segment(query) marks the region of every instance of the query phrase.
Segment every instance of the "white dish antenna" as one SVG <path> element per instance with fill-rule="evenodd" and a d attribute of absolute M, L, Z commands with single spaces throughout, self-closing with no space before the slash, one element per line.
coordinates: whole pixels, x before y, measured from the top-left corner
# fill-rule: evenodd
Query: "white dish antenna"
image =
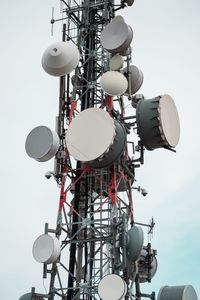
<path fill-rule="evenodd" d="M 166 143 L 171 147 L 176 147 L 178 143 L 180 135 L 180 126 L 178 113 L 174 102 L 172 98 L 168 95 L 163 95 L 160 100 L 158 108 L 160 124 L 160 128 L 161 134 Z"/>
<path fill-rule="evenodd" d="M 69 42 L 56 42 L 58 43 L 54 43 L 47 48 L 44 53 L 42 57 L 42 66 L 45 71 L 49 74 L 55 76 L 63 76 L 72 72 L 77 66 L 79 62 L 80 56 L 78 49 L 73 43 Z"/>
<path fill-rule="evenodd" d="M 142 228 L 138 226 L 133 225 L 133 226 L 127 233 L 127 241 L 128 239 L 127 246 L 127 259 L 132 262 L 135 262 L 138 258 L 139 257 L 143 247 L 144 241 L 144 234 Z"/>
<path fill-rule="evenodd" d="M 35 242 L 34 242 L 32 251 L 34 259 L 38 262 L 42 263 L 51 264 L 55 262 L 58 258 L 60 254 L 60 245 L 59 241 L 56 237 L 48 235 L 49 234 L 43 234 L 38 237 Z"/>
<path fill-rule="evenodd" d="M 59 138 L 56 132 L 52 131 L 52 130 L 45 126 L 38 126 L 31 131 L 27 137 L 25 144 L 25 148 L 28 155 L 30 157 L 40 162 L 44 162 L 47 161 L 53 157 L 57 152 L 59 148 Z"/>
<path fill-rule="evenodd" d="M 110 60 L 110 69 L 113 71 L 119 71 L 123 66 L 124 61 L 122 56 L 119 54 L 115 54 Z"/>
<path fill-rule="evenodd" d="M 165 286 L 161 288 L 158 294 L 157 300 L 198 300 L 196 292 L 192 285 L 186 285 L 184 286 Z"/>
<path fill-rule="evenodd" d="M 101 86 L 105 93 L 112 96 L 119 96 L 123 94 L 124 94 L 127 89 L 128 85 L 128 82 L 126 78 L 122 73 L 115 71 L 109 71 L 105 73 L 104 73 L 101 78 L 100 81 Z"/>
<path fill-rule="evenodd" d="M 112 20 L 113 21 L 118 21 L 125 22 L 124 17 L 120 15 L 116 15 Z"/>
<path fill-rule="evenodd" d="M 125 23 L 123 19 L 118 16 L 118 17 L 114 18 L 112 22 L 107 25 L 102 32 L 101 37 L 101 43 L 104 48 L 109 52 L 114 54 L 122 52 L 126 50 L 130 45 L 132 41 L 133 37 L 133 32 L 131 27 Z"/>
<path fill-rule="evenodd" d="M 104 300 L 118 300 L 123 299 L 127 292 L 127 285 L 125 281 L 118 275 L 114 274 L 110 274 L 102 278 L 98 286 L 98 293 L 101 299 Z"/>
<path fill-rule="evenodd" d="M 136 66 L 132 65 L 130 65 L 129 70 L 129 74 L 127 67 L 122 70 L 122 72 L 128 80 L 128 79 L 130 75 L 130 89 L 129 88 L 129 86 L 127 90 L 126 89 L 126 94 L 129 94 L 129 90 L 130 90 L 130 96 L 131 95 L 133 95 L 139 90 L 143 83 L 144 78 L 143 75 L 142 71 L 137 68 Z"/>
<path fill-rule="evenodd" d="M 180 136 L 180 125 L 178 113 L 174 102 L 170 95 L 164 95 L 152 99 L 146 100 L 140 100 L 137 105 L 136 110 L 136 119 L 138 127 L 138 133 L 146 149 L 151 150 L 162 147 L 173 148 L 178 144 Z"/>
<path fill-rule="evenodd" d="M 126 139 L 126 135 L 125 130 L 121 124 L 113 119 L 108 113 L 102 109 L 96 108 L 89 108 L 79 113 L 72 121 L 66 133 L 66 143 L 69 154 L 77 160 L 84 162 L 89 162 L 91 166 L 98 168 L 102 168 L 107 166 L 111 164 L 122 154 L 125 144 Z"/>

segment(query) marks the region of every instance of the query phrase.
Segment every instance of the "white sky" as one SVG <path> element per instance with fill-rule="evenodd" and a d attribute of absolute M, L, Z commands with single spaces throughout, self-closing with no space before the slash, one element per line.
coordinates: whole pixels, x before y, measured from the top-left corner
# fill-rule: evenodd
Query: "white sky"
<path fill-rule="evenodd" d="M 144 72 L 144 83 L 140 91 L 148 98 L 161 94 L 168 93 L 174 98 L 180 115 L 181 127 L 181 138 L 176 155 L 164 149 L 146 153 L 144 166 L 137 173 L 137 183 L 149 191 L 148 196 L 144 198 L 136 193 L 135 198 L 135 213 L 137 221 L 148 222 L 153 215 L 157 224 L 152 245 L 158 250 L 158 271 L 152 283 L 144 286 L 144 292 L 158 291 L 162 285 L 173 285 L 192 284 L 200 296 L 200 264 L 199 260 L 200 246 L 199 234 L 200 228 L 199 174 L 199 115 L 200 107 L 199 103 L 200 37 L 200 21 L 199 17 L 200 5 L 198 0 L 183 1 L 179 0 L 135 0 L 135 4 L 122 12 L 126 21 L 134 29 L 133 50 L 133 63 Z M 58 107 L 58 79 L 48 76 L 42 69 L 40 61 L 43 52 L 50 43 L 61 39 L 60 25 L 55 25 L 54 38 L 50 36 L 51 29 L 49 21 L 51 17 L 51 7 L 59 8 L 59 1 L 52 0 L 18 1 L 0 1 L 0 27 L 1 45 L 0 49 L 1 65 L 0 79 L 1 125 L 1 185 L 0 224 L 1 244 L 0 259 L 1 269 L 0 274 L 1 300 L 13 300 L 30 291 L 31 286 L 36 286 L 38 291 L 44 292 L 42 281 L 42 266 L 35 262 L 31 253 L 33 241 L 43 232 L 45 222 L 49 222 L 51 227 L 55 225 L 59 191 L 51 180 L 47 181 L 44 177 L 45 172 L 53 169 L 53 161 L 41 164 L 30 159 L 25 155 L 24 144 L 27 135 L 32 128 L 42 124 L 54 128 L 54 122 Z"/>

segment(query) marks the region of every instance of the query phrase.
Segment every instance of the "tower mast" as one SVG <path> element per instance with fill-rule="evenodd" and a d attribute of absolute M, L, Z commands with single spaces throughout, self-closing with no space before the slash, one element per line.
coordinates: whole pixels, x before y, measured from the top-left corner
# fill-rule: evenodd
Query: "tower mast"
<path fill-rule="evenodd" d="M 125 21 L 122 16 L 116 16 L 116 12 L 133 4 L 133 0 L 123 0 L 117 4 L 112 0 L 99 1 L 95 0 L 61 0 L 62 19 L 52 19 L 51 23 L 63 21 L 62 41 L 52 45 L 43 53 L 42 63 L 44 70 L 51 75 L 60 77 L 59 96 L 59 110 L 56 119 L 56 132 L 51 131 L 48 127 L 39 126 L 32 130 L 26 139 L 26 151 L 29 156 L 39 161 L 46 161 L 55 157 L 54 171 L 46 173 L 46 178 L 53 176 L 60 189 L 56 226 L 52 230 L 46 223 L 44 232 L 33 244 L 33 257 L 43 265 L 43 278 L 49 279 L 49 290 L 45 293 L 37 293 L 33 287 L 31 292 L 22 296 L 21 300 L 39 299 L 88 300 L 98 299 L 109 300 L 144 298 L 155 299 L 155 293 L 145 294 L 141 292 L 141 283 L 150 282 L 157 270 L 156 250 L 152 249 L 150 243 L 144 245 L 143 225 L 147 227 L 150 235 L 154 226 L 153 219 L 150 224 L 136 223 L 134 216 L 132 192 L 134 188 L 144 196 L 148 193 L 144 188 L 132 186 L 135 182 L 135 170 L 144 163 L 144 149 L 152 150 L 163 147 L 172 150 L 177 145 L 179 137 L 179 122 L 174 102 L 169 95 L 165 95 L 146 100 L 143 95 L 136 94 L 143 82 L 143 74 L 136 66 L 131 65 L 132 53 L 130 45 L 133 37 L 133 30 Z M 173 116 L 173 134 L 167 125 L 169 106 Z M 131 104 L 131 110 L 126 110 L 127 103 Z M 166 121 L 164 127 L 162 120 Z M 160 300 L 168 300 L 161 297 Z"/>

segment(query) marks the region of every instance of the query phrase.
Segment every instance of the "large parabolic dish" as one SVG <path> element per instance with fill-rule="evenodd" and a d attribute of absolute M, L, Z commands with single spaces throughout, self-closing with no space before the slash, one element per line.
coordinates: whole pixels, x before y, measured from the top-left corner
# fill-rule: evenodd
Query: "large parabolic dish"
<path fill-rule="evenodd" d="M 138 133 L 146 149 L 151 150 L 162 147 L 169 148 L 173 148 L 177 146 L 179 140 L 180 134 L 180 125 L 178 113 L 174 102 L 170 95 L 164 95 L 152 99 L 146 100 L 140 100 L 136 108 L 136 117 L 138 128 Z"/>
<path fill-rule="evenodd" d="M 122 153 L 124 149 L 126 140 L 126 133 L 124 128 L 122 124 L 112 118 L 107 112 L 102 109 L 94 108 L 89 108 L 79 113 L 72 121 L 66 134 L 66 140 L 67 148 L 71 156 L 80 161 L 85 162 L 89 162 L 91 166 L 97 168 L 101 168 L 106 167 L 112 164 Z"/>

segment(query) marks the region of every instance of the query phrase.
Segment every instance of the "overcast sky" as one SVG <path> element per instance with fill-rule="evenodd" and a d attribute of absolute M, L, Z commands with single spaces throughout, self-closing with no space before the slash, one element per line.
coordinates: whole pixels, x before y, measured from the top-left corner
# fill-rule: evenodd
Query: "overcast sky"
<path fill-rule="evenodd" d="M 181 124 L 181 138 L 176 154 L 165 150 L 146 152 L 144 165 L 137 173 L 137 183 L 148 190 L 148 197 L 143 197 L 136 193 L 134 199 L 136 221 L 147 222 L 153 215 L 156 225 L 152 246 L 158 250 L 158 271 L 151 283 L 144 286 L 144 292 L 158 291 L 162 285 L 173 285 L 192 284 L 200 296 L 200 264 L 199 260 L 200 246 L 199 234 L 200 230 L 199 172 L 199 155 L 200 151 L 199 132 L 199 116 L 200 106 L 199 102 L 200 38 L 199 0 L 147 0 L 135 0 L 135 5 L 121 12 L 126 21 L 134 29 L 133 50 L 133 63 L 144 72 L 144 83 L 140 91 L 148 98 L 167 93 L 174 98 L 179 112 Z M 51 28 L 49 21 L 52 7 L 59 8 L 59 1 L 54 0 L 16 1 L 0 1 L 1 69 L 0 73 L 1 131 L 1 186 L 0 217 L 1 249 L 0 253 L 1 265 L 0 278 L 1 300 L 14 300 L 30 290 L 31 286 L 36 286 L 38 292 L 44 292 L 42 277 L 42 266 L 34 261 L 31 251 L 33 242 L 44 231 L 44 222 L 49 222 L 50 226 L 55 226 L 59 191 L 52 180 L 45 180 L 44 173 L 53 168 L 53 161 L 45 163 L 38 163 L 28 158 L 25 153 L 24 144 L 27 135 L 35 126 L 44 125 L 54 128 L 55 119 L 58 109 L 58 79 L 47 75 L 41 67 L 41 57 L 43 52 L 50 43 L 61 39 L 60 25 L 55 25 L 53 38 L 50 36 Z"/>

